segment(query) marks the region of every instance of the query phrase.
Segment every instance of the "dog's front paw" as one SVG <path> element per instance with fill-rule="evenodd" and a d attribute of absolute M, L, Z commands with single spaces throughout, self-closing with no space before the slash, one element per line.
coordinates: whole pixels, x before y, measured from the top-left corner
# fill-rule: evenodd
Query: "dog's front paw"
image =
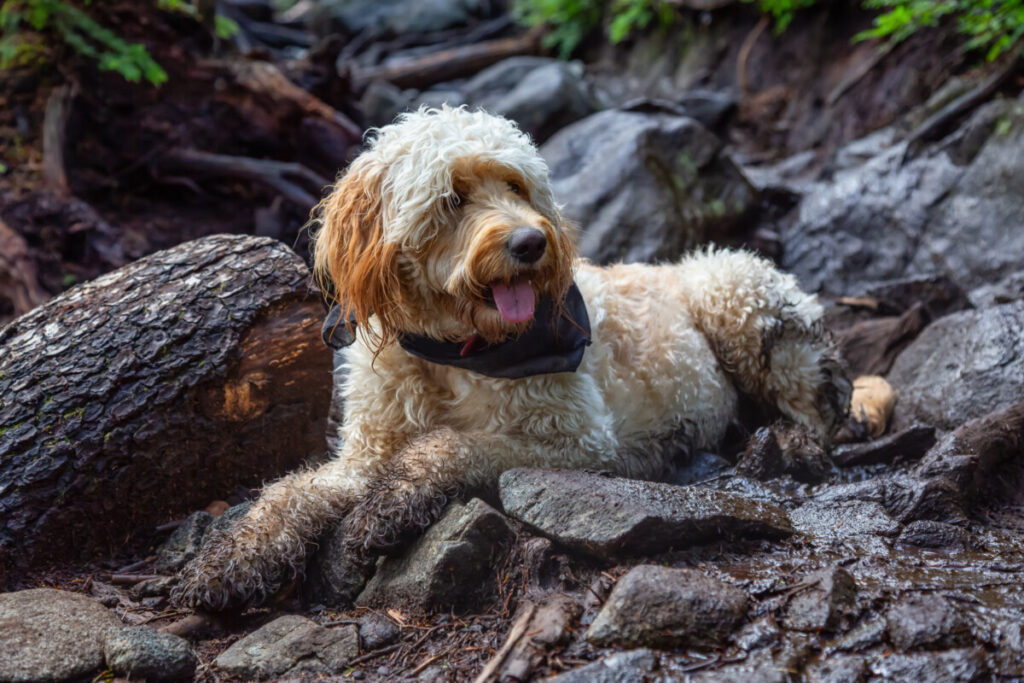
<path fill-rule="evenodd" d="M 448 494 L 439 487 L 424 482 L 417 485 L 392 479 L 377 482 L 344 520 L 344 536 L 351 551 L 358 556 L 396 550 L 405 545 L 440 517 L 449 499 Z"/>
<path fill-rule="evenodd" d="M 275 593 L 280 586 L 280 574 L 265 559 L 249 551 L 229 533 L 219 532 L 207 540 L 199 554 L 180 571 L 177 584 L 171 592 L 171 602 L 176 606 L 215 612 L 240 610 L 245 607 L 259 605 Z"/>

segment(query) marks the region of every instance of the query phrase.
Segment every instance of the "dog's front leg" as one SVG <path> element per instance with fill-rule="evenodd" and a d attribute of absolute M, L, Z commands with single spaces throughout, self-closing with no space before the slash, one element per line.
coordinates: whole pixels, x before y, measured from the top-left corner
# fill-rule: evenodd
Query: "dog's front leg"
<path fill-rule="evenodd" d="M 364 468 L 354 467 L 351 460 L 342 457 L 313 470 L 296 472 L 267 487 L 246 515 L 229 527 L 206 539 L 200 552 L 179 574 L 179 581 L 172 593 L 172 602 L 180 606 L 217 611 L 230 610 L 261 603 L 274 594 L 284 582 L 301 570 L 307 546 L 326 525 L 342 517 L 353 505 L 365 487 L 368 477 Z"/>
<path fill-rule="evenodd" d="M 628 462 L 618 457 L 613 444 L 603 444 L 591 439 L 589 449 L 582 439 L 566 438 L 541 441 L 524 437 L 481 432 L 458 432 L 444 427 L 416 439 L 385 465 L 344 522 L 345 535 L 354 554 L 368 555 L 394 548 L 406 542 L 437 520 L 449 499 L 459 494 L 463 487 L 494 486 L 503 471 L 517 467 L 590 467 L 643 476 L 642 472 L 633 472 Z"/>

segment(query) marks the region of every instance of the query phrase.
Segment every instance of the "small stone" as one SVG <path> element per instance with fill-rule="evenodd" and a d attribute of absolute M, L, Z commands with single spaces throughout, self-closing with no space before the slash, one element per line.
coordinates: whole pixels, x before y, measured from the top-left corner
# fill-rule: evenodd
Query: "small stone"
<path fill-rule="evenodd" d="M 773 617 L 766 616 L 747 624 L 737 633 L 733 639 L 737 647 L 745 651 L 751 651 L 775 645 L 781 637 L 781 630 Z"/>
<path fill-rule="evenodd" d="M 596 662 L 582 666 L 549 679 L 547 683 L 630 683 L 643 680 L 658 669 L 658 657 L 651 649 L 638 649 L 629 651 L 613 653 Z"/>
<path fill-rule="evenodd" d="M 945 549 L 965 549 L 970 546 L 971 540 L 969 532 L 961 527 L 951 524 L 929 520 L 917 520 L 908 524 L 898 538 L 898 544 L 924 548 Z"/>
<path fill-rule="evenodd" d="M 792 629 L 802 631 L 829 631 L 838 627 L 842 618 L 854 605 L 857 593 L 857 586 L 852 576 L 842 567 L 835 566 L 817 571 L 802 578 L 801 583 L 812 584 L 806 589 L 798 592 L 790 599 L 786 612 L 786 625 Z"/>
<path fill-rule="evenodd" d="M 984 651 L 977 648 L 966 648 L 937 652 L 926 652 L 910 654 L 895 654 L 877 659 L 871 663 L 871 673 L 884 680 L 901 681 L 941 681 L 945 683 L 966 683 L 981 679 L 988 671 Z"/>
<path fill-rule="evenodd" d="M 385 646 L 395 641 L 402 629 L 391 619 L 382 613 L 370 611 L 359 623 L 359 634 L 363 649 L 369 651 Z"/>
<path fill-rule="evenodd" d="M 657 553 L 731 536 L 782 537 L 792 533 L 792 527 L 785 511 L 779 507 L 716 490 L 610 477 L 579 471 L 554 471 L 535 469 L 512 469 L 500 476 L 500 494 L 505 511 L 556 541 L 575 550 L 601 556 Z"/>
<path fill-rule="evenodd" d="M 892 537 L 899 533 L 900 525 L 888 515 L 883 507 L 877 503 L 862 501 L 848 501 L 827 503 L 811 501 L 790 512 L 790 519 L 798 532 L 817 538 L 827 540 L 843 540 L 860 536 L 873 536 Z"/>
<path fill-rule="evenodd" d="M 128 592 L 130 598 L 137 601 L 148 598 L 157 597 L 166 597 L 177 582 L 177 577 L 173 576 L 160 576 L 139 583 L 131 587 Z"/>
<path fill-rule="evenodd" d="M 746 614 L 747 600 L 745 593 L 737 588 L 692 569 L 677 569 L 651 565 L 642 565 L 634 568 L 619 580 L 598 616 L 590 627 L 586 637 L 589 642 L 601 646 L 674 648 L 679 647 L 712 647 L 721 643 L 734 631 Z"/>
<path fill-rule="evenodd" d="M 804 671 L 804 680 L 808 683 L 859 683 L 865 679 L 867 671 L 867 663 L 865 657 L 851 654 L 831 656 L 824 660 L 808 664 Z"/>
<path fill-rule="evenodd" d="M 173 532 L 165 543 L 158 549 L 155 569 L 157 573 L 170 575 L 175 573 L 198 554 L 208 526 L 213 520 L 213 516 L 205 511 L 198 511 L 191 515 Z"/>
<path fill-rule="evenodd" d="M 750 440 L 746 449 L 736 465 L 736 474 L 766 481 L 787 474 L 799 481 L 815 483 L 824 479 L 833 467 L 825 452 L 806 428 L 792 423 L 779 422 L 769 427 L 760 427 Z"/>
<path fill-rule="evenodd" d="M 286 615 L 273 621 L 235 643 L 215 659 L 214 666 L 236 677 L 260 679 L 303 674 L 339 674 L 359 650 L 358 629 L 353 625 L 323 627 L 308 619 L 297 615 Z"/>
<path fill-rule="evenodd" d="M 833 642 L 832 647 L 837 650 L 851 652 L 860 652 L 881 643 L 885 638 L 887 627 L 884 619 L 876 618 L 859 624 Z"/>
<path fill-rule="evenodd" d="M 53 589 L 41 588 L 0 594 L 0 681 L 59 681 L 89 678 L 103 667 L 103 635 L 108 628 L 119 627 L 121 623 L 114 614 L 95 601 L 82 595 Z"/>
<path fill-rule="evenodd" d="M 351 552 L 347 546 L 344 525 L 340 524 L 329 530 L 321 540 L 318 548 L 307 561 L 306 574 L 301 591 L 303 599 L 309 604 L 321 604 L 332 607 L 348 607 L 364 588 L 374 569 L 374 564 L 359 561 Z"/>
<path fill-rule="evenodd" d="M 147 626 L 139 626 L 109 630 L 104 641 L 104 652 L 108 668 L 120 676 L 148 681 L 167 682 L 192 680 L 197 664 L 196 655 L 190 643 L 183 638 L 167 633 L 161 633 Z"/>
<path fill-rule="evenodd" d="M 439 521 L 435 524 L 401 556 L 386 558 L 355 602 L 360 605 L 400 604 L 404 607 L 424 610 L 434 607 L 464 609 L 478 603 L 493 587 L 487 579 L 492 576 L 493 559 L 514 538 L 514 532 L 505 516 L 482 501 L 475 498 L 465 504 L 453 504 Z"/>
<path fill-rule="evenodd" d="M 886 613 L 886 620 L 890 641 L 898 650 L 933 649 L 961 646 L 967 645 L 970 639 L 967 624 L 960 612 L 947 600 L 939 595 L 922 595 L 905 599 L 892 606 Z"/>

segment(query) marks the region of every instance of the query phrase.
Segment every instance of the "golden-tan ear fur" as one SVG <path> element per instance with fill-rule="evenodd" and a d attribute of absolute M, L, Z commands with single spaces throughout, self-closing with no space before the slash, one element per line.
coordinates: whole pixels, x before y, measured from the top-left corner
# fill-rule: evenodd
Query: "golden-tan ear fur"
<path fill-rule="evenodd" d="M 382 191 L 384 168 L 376 163 L 362 163 L 357 159 L 335 186 L 330 194 L 314 209 L 313 216 L 319 227 L 313 238 L 314 277 L 324 292 L 333 291 L 333 298 L 343 309 L 343 321 L 353 317 L 364 335 L 376 346 L 377 353 L 398 335 L 401 306 L 401 290 L 398 275 L 397 257 L 400 245 L 384 241 L 384 211 Z M 368 324 L 371 314 L 377 317 L 376 329 Z"/>

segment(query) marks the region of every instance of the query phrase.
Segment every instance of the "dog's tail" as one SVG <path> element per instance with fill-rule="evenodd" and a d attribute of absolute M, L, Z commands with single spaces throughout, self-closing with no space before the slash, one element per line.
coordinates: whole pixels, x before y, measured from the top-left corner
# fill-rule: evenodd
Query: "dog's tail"
<path fill-rule="evenodd" d="M 782 273 L 766 260 L 748 252 L 708 248 L 683 259 L 681 266 L 687 297 L 694 323 L 708 339 L 719 361 L 732 376 L 738 388 L 761 402 L 773 405 L 785 416 L 812 429 L 827 442 L 842 423 L 849 409 L 851 385 L 844 372 L 838 352 L 823 325 L 823 308 L 816 298 L 803 292 L 792 275 Z"/>

